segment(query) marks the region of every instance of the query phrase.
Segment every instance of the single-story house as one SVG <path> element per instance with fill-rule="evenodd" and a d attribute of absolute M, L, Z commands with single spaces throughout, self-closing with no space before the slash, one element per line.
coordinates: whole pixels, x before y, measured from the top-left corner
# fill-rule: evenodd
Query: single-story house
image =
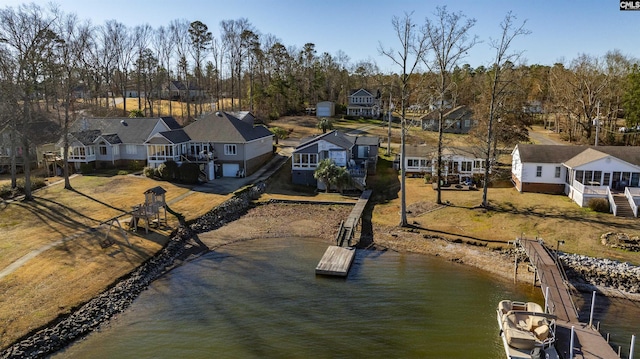
<path fill-rule="evenodd" d="M 335 103 L 331 101 L 325 101 L 317 103 L 316 108 L 316 116 L 319 117 L 331 117 L 335 116 Z"/>
<path fill-rule="evenodd" d="M 449 147 L 443 148 L 442 155 L 443 166 L 442 169 L 442 175 L 446 182 L 461 182 L 467 178 L 472 179 L 474 175 L 484 175 L 485 171 L 485 159 L 481 158 L 483 154 L 477 154 L 473 148 L 458 148 Z M 426 174 L 433 176 L 437 176 L 437 147 L 433 147 L 425 145 L 409 145 L 405 147 L 405 155 L 404 164 L 406 174 L 410 176 L 417 175 L 423 176 Z M 395 168 L 399 170 L 402 155 L 398 154 L 395 161 Z"/>
<path fill-rule="evenodd" d="M 473 112 L 466 106 L 458 106 L 455 108 L 446 110 L 443 114 L 444 121 L 443 126 L 443 132 L 448 133 L 465 134 L 469 132 L 476 122 L 473 118 Z M 438 131 L 439 123 L 439 110 L 434 110 L 421 117 L 420 120 L 422 129 L 428 131 Z"/>
<path fill-rule="evenodd" d="M 519 192 L 534 192 L 556 194 L 565 194 L 581 206 L 587 206 L 590 199 L 595 198 L 603 198 L 608 199 L 612 211 L 615 215 L 620 208 L 621 204 L 630 206 L 633 210 L 634 215 L 638 216 L 638 205 L 640 201 L 640 147 L 620 146 L 586 146 L 517 144 L 512 153 L 512 181 Z"/>
<path fill-rule="evenodd" d="M 216 166 L 219 166 L 217 172 L 224 177 L 242 177 L 253 173 L 273 157 L 273 144 L 274 134 L 262 125 L 255 125 L 246 121 L 252 117 L 244 117 L 244 121 L 239 119 L 227 112 L 219 111 L 209 114 L 186 126 L 184 130 L 190 139 L 191 153 L 195 155 L 203 151 L 214 152 L 216 159 Z"/>
<path fill-rule="evenodd" d="M 325 185 L 314 178 L 314 173 L 319 163 L 323 160 L 329 158 L 337 165 L 348 169 L 356 187 L 361 190 L 365 188 L 367 174 L 374 174 L 378 158 L 379 138 L 374 136 L 349 135 L 334 130 L 324 134 L 303 139 L 293 152 L 292 157 L 292 183 L 313 186 L 321 190 L 325 189 Z"/>

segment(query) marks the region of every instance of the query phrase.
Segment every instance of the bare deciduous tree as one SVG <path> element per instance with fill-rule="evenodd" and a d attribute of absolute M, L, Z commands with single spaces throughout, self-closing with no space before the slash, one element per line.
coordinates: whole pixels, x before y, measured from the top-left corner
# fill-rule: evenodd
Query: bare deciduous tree
<path fill-rule="evenodd" d="M 526 20 L 518 27 L 514 24 L 516 17 L 509 11 L 500 25 L 502 31 L 499 40 L 490 40 L 490 45 L 495 51 L 495 57 L 492 69 L 491 85 L 487 132 L 485 146 L 485 164 L 482 206 L 486 208 L 488 205 L 487 195 L 488 191 L 490 168 L 495 161 L 495 143 L 497 143 L 496 136 L 494 133 L 494 121 L 496 117 L 497 107 L 501 97 L 506 95 L 505 91 L 511 82 L 504 77 L 505 68 L 511 69 L 515 61 L 520 57 L 520 53 L 514 52 L 509 52 L 513 40 L 518 36 L 529 34 L 531 32 L 524 28 Z"/>
<path fill-rule="evenodd" d="M 57 36 L 52 30 L 52 24 L 55 19 L 50 12 L 33 3 L 21 5 L 14 9 L 10 7 L 0 10 L 0 43 L 7 54 L 12 57 L 16 67 L 12 71 L 12 77 L 10 81 L 15 84 L 14 88 L 18 93 L 13 99 L 19 102 L 12 106 L 16 111 L 12 129 L 12 157 L 12 186 L 15 182 L 16 170 L 15 161 L 17 152 L 21 151 L 22 166 L 25 179 L 24 200 L 28 201 L 33 199 L 31 191 L 31 171 L 30 130 L 38 109 L 39 81 L 42 76 L 42 71 L 48 66 L 45 62 L 48 57 L 47 55 L 58 42 Z"/>
<path fill-rule="evenodd" d="M 477 42 L 477 37 L 469 38 L 470 29 L 475 25 L 476 19 L 468 19 L 461 13 L 449 13 L 445 7 L 437 7 L 434 19 L 427 19 L 426 26 L 426 33 L 429 45 L 433 50 L 433 58 L 424 58 L 425 63 L 431 70 L 440 76 L 436 87 L 438 118 L 438 143 L 436 164 L 437 168 L 437 203 L 442 205 L 441 188 L 443 169 L 442 157 L 443 149 L 444 115 L 454 82 L 450 81 L 453 71 L 460 61 Z"/>
<path fill-rule="evenodd" d="M 400 48 L 397 52 L 391 48 L 385 49 L 380 43 L 379 51 L 382 55 L 386 56 L 399 66 L 402 72 L 401 83 L 401 142 L 400 153 L 401 159 L 400 163 L 401 177 L 401 201 L 400 226 L 407 226 L 406 205 L 406 167 L 405 163 L 406 143 L 406 113 L 407 101 L 412 90 L 410 86 L 410 80 L 417 68 L 419 63 L 426 54 L 429 49 L 427 45 L 427 36 L 424 29 L 416 29 L 416 25 L 412 19 L 412 13 L 405 13 L 403 18 L 394 16 L 392 20 L 392 26 L 400 44 Z"/>

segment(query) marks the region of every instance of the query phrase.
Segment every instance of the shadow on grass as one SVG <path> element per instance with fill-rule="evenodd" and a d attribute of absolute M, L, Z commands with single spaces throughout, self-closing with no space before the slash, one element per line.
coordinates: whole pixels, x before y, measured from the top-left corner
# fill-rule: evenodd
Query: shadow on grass
<path fill-rule="evenodd" d="M 563 212 L 543 206 L 528 206 L 520 208 L 508 202 L 504 203 L 496 203 L 489 201 L 489 207 L 475 206 L 458 206 L 454 204 L 448 204 L 449 206 L 457 208 L 467 209 L 475 211 L 482 211 L 486 213 L 501 213 L 510 214 L 515 216 L 534 217 L 541 219 L 548 219 L 563 220 L 571 222 L 583 222 L 587 221 L 592 224 L 607 226 L 612 224 L 612 219 L 617 221 L 623 217 L 616 217 L 612 214 L 601 213 L 602 216 L 588 216 L 583 214 L 579 211 Z M 631 229 L 640 230 L 640 222 L 634 221 L 629 223 L 625 223 L 624 226 Z"/>

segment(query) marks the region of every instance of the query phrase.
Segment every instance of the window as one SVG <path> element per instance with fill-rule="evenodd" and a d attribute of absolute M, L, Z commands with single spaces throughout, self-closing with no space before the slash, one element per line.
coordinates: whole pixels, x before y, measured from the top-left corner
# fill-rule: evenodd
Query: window
<path fill-rule="evenodd" d="M 582 170 L 578 170 L 575 172 L 575 176 L 574 180 L 580 183 L 584 183 L 584 172 Z"/>
<path fill-rule="evenodd" d="M 602 178 L 602 171 L 594 171 L 593 174 L 593 181 L 598 183 L 596 184 L 599 185 L 600 185 Z M 595 182 L 594 185 L 596 185 Z"/>
<path fill-rule="evenodd" d="M 536 169 L 536 177 L 541 177 L 542 175 L 542 166 L 537 166 Z"/>
<path fill-rule="evenodd" d="M 237 148 L 235 144 L 225 144 L 224 147 L 224 154 L 227 155 L 234 156 L 232 155 L 237 155 Z"/>
<path fill-rule="evenodd" d="M 101 142 L 99 145 L 99 154 L 102 156 L 106 156 L 107 154 L 107 147 L 105 142 Z"/>
<path fill-rule="evenodd" d="M 298 168 L 316 168 L 318 161 L 318 154 L 310 153 L 294 153 L 292 163 L 293 167 Z"/>
<path fill-rule="evenodd" d="M 604 173 L 603 182 L 603 186 L 609 186 L 610 184 L 610 179 L 611 173 Z"/>
<path fill-rule="evenodd" d="M 555 178 L 560 178 L 561 174 L 561 168 L 562 167 L 558 166 L 556 167 L 555 168 Z"/>
<path fill-rule="evenodd" d="M 461 170 L 467 172 L 473 171 L 472 170 L 472 162 L 470 161 L 465 161 L 461 162 Z"/>

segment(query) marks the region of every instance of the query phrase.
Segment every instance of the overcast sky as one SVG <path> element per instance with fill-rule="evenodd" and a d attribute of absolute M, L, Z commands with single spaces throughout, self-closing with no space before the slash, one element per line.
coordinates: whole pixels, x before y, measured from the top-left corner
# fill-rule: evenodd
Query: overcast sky
<path fill-rule="evenodd" d="M 111 0 L 105 1 L 83 0 L 55 0 L 64 11 L 76 13 L 81 19 L 89 19 L 95 24 L 101 24 L 112 18 L 131 26 L 147 23 L 154 27 L 167 24 L 174 19 L 199 20 L 207 25 L 214 35 L 218 38 L 220 21 L 245 17 L 260 33 L 276 35 L 284 45 L 302 48 L 305 43 L 315 43 L 318 54 L 325 52 L 334 55 L 341 50 L 349 56 L 352 64 L 364 59 L 375 62 L 383 73 L 400 70 L 387 59 L 379 54 L 379 47 L 399 49 L 400 45 L 391 23 L 392 17 L 412 13 L 415 23 L 423 24 L 426 17 L 432 17 L 437 6 L 447 5 L 449 11 L 458 11 L 478 21 L 471 32 L 484 42 L 477 44 L 463 61 L 475 67 L 490 64 L 493 57 L 488 41 L 500 35 L 500 23 L 509 10 L 518 17 L 517 23 L 527 20 L 526 28 L 532 33 L 517 39 L 510 48 L 522 53 L 526 63 L 550 65 L 556 62 L 569 62 L 582 53 L 599 56 L 616 49 L 629 56 L 640 58 L 640 11 L 620 11 L 620 0 L 572 0 L 503 1 L 461 0 L 456 1 L 404 0 L 379 1 L 375 0 L 202 0 Z M 15 6 L 25 1 L 1 0 L 0 6 Z"/>

